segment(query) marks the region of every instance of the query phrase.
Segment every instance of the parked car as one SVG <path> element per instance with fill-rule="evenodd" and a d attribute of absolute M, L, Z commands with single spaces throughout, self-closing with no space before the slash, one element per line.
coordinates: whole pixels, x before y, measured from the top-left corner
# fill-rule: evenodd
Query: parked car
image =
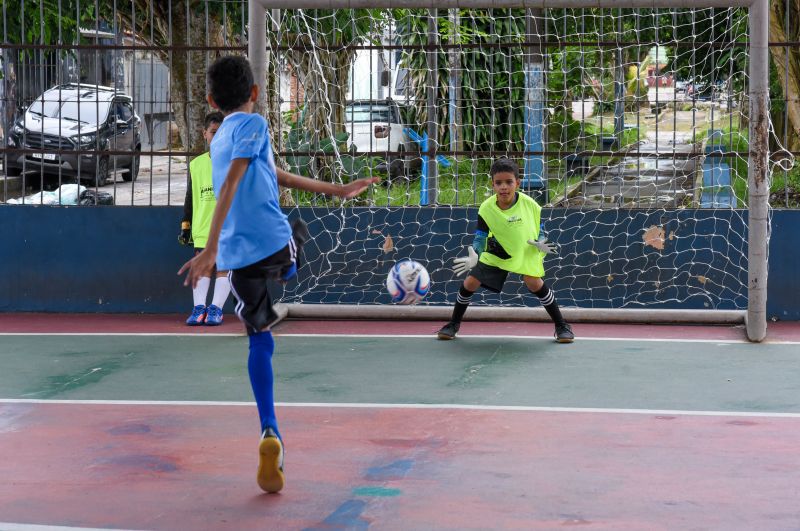
<path fill-rule="evenodd" d="M 354 100 L 347 103 L 345 115 L 346 128 L 351 144 L 355 146 L 357 153 L 371 153 L 379 158 L 385 152 L 384 161 L 377 167 L 388 171 L 390 179 L 409 177 L 421 169 L 421 161 L 418 145 L 409 139 L 403 130 L 410 125 L 404 123 L 400 104 L 394 100 Z"/>
<path fill-rule="evenodd" d="M 51 174 L 60 174 L 90 181 L 98 186 L 103 185 L 109 178 L 113 169 L 122 169 L 122 178 L 126 181 L 135 180 L 138 174 L 141 148 L 140 119 L 134 110 L 132 98 L 124 93 L 109 87 L 78 84 L 67 84 L 54 87 L 46 91 L 30 105 L 16 122 L 7 136 L 9 147 L 38 150 L 42 151 L 9 155 L 5 174 L 13 176 L 29 170 Z M 124 154 L 103 154 L 104 151 L 116 151 Z M 61 151 L 72 151 L 78 153 L 61 153 Z M 94 151 L 99 153 L 81 153 Z"/>

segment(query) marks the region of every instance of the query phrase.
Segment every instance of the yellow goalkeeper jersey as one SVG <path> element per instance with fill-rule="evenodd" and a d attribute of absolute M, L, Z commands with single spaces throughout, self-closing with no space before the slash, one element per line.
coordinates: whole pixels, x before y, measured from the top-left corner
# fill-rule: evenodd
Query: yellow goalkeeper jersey
<path fill-rule="evenodd" d="M 189 166 L 191 178 L 192 194 L 192 237 L 195 248 L 205 248 L 210 230 L 211 222 L 216 204 L 212 181 L 210 153 L 206 152 L 192 160 Z"/>
<path fill-rule="evenodd" d="M 493 195 L 482 203 L 479 208 L 479 215 L 489 227 L 486 250 L 480 256 L 480 262 L 514 273 L 541 278 L 544 274 L 543 260 L 545 255 L 534 246 L 527 243 L 529 239 L 538 239 L 541 221 L 541 208 L 533 199 L 522 193 L 517 193 L 517 201 L 508 210 L 502 210 L 497 205 L 497 196 Z"/>

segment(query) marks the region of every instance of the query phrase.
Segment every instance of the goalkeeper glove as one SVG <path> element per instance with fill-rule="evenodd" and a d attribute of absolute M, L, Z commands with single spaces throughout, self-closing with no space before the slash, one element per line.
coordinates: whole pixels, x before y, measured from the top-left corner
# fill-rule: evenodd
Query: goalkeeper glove
<path fill-rule="evenodd" d="M 478 261 L 478 255 L 471 245 L 468 249 L 468 256 L 454 259 L 454 271 L 457 276 L 459 276 L 469 271 L 477 265 Z"/>
<path fill-rule="evenodd" d="M 547 238 L 542 237 L 538 240 L 528 240 L 527 243 L 537 248 L 541 252 L 545 254 L 558 254 L 557 246 L 555 244 L 548 242 Z"/>
<path fill-rule="evenodd" d="M 182 245 L 188 246 L 193 243 L 191 231 L 191 224 L 188 222 L 182 222 L 181 227 L 181 231 L 178 237 L 178 242 Z"/>

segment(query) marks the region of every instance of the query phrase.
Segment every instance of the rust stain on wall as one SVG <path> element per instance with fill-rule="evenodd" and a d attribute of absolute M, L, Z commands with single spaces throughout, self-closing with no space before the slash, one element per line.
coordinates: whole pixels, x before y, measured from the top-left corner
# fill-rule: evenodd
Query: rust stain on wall
<path fill-rule="evenodd" d="M 386 235 L 385 238 L 382 248 L 384 252 L 388 254 L 389 253 L 394 250 L 394 247 L 392 238 L 390 235 Z"/>
<path fill-rule="evenodd" d="M 643 240 L 644 244 L 660 250 L 664 250 L 665 236 L 665 232 L 663 228 L 658 226 L 652 226 L 644 231 Z"/>

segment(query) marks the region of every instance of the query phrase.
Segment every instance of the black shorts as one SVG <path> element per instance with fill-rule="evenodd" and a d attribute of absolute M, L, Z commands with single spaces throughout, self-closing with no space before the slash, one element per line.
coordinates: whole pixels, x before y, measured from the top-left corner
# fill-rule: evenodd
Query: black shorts
<path fill-rule="evenodd" d="M 257 333 L 269 327 L 277 320 L 278 316 L 274 309 L 268 286 L 269 281 L 279 279 L 293 264 L 292 247 L 288 245 L 276 253 L 260 261 L 242 268 L 229 271 L 228 276 L 232 293 L 237 301 L 235 311 L 238 317 L 246 327 L 248 334 Z"/>
<path fill-rule="evenodd" d="M 285 247 L 279 251 L 251 265 L 229 271 L 228 276 L 232 293 L 237 301 L 235 312 L 246 328 L 249 335 L 257 333 L 270 327 L 278 318 L 269 291 L 268 282 L 273 281 L 285 282 L 288 276 L 296 272 L 300 265 L 300 256 L 303 244 L 308 238 L 308 233 L 304 223 L 298 220 L 293 225 L 293 236 Z"/>
<path fill-rule="evenodd" d="M 509 272 L 497 267 L 478 262 L 476 266 L 470 271 L 470 275 L 476 278 L 480 281 L 483 288 L 496 293 L 500 293 L 507 278 Z"/>

